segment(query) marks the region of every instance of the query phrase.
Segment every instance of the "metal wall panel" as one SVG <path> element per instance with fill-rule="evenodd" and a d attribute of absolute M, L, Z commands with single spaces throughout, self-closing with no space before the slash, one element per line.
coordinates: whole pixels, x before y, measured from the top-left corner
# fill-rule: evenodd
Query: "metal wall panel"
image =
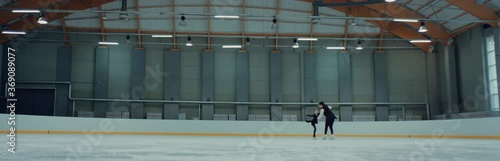
<path fill-rule="evenodd" d="M 351 64 L 351 57 L 349 52 L 340 52 L 338 62 L 339 60 L 339 69 L 338 67 L 339 73 L 339 86 L 340 102 L 352 102 L 352 89 Z"/>
<path fill-rule="evenodd" d="M 249 98 L 249 53 L 246 51 L 239 51 L 236 56 L 236 101 L 241 102 L 248 102 Z M 248 109 L 248 105 L 237 105 L 236 114 L 237 120 L 248 120 L 249 111 Z"/>
<path fill-rule="evenodd" d="M 342 121 L 352 121 L 353 112 L 352 111 L 352 106 L 341 106 L 340 109 L 340 116 L 339 120 Z"/>
<path fill-rule="evenodd" d="M 71 82 L 72 60 L 72 46 L 57 46 L 56 75 L 56 81 Z M 55 85 L 56 89 L 56 93 L 55 112 L 55 116 L 72 116 L 73 110 L 71 107 L 71 103 L 68 98 L 69 92 L 69 86 L 65 84 L 59 84 Z"/>
<path fill-rule="evenodd" d="M 389 107 L 387 106 L 376 106 L 376 113 L 375 117 L 376 121 L 389 121 Z"/>
<path fill-rule="evenodd" d="M 109 49 L 106 47 L 100 47 L 96 48 L 95 56 L 94 89 L 94 98 L 108 99 L 108 83 L 109 61 Z M 99 118 L 104 118 L 107 110 L 107 102 L 94 102 L 94 117 Z"/>
<path fill-rule="evenodd" d="M 215 56 L 213 51 L 203 51 L 202 54 L 202 100 L 205 101 L 216 101 L 214 100 L 215 90 L 214 91 L 215 84 L 215 63 Z M 202 105 L 202 118 L 200 119 L 207 120 L 213 120 L 214 109 L 214 105 L 204 105 L 206 104 Z"/>
<path fill-rule="evenodd" d="M 135 100 L 139 100 L 144 99 L 144 89 L 145 67 L 145 53 L 144 49 L 133 49 L 131 63 L 131 80 L 130 84 L 131 94 L 131 99 Z M 131 103 L 130 106 L 131 110 L 130 117 L 133 119 L 143 119 L 144 117 L 144 104 L 142 103 Z"/>
<path fill-rule="evenodd" d="M 351 57 L 349 52 L 339 52 L 339 57 L 338 61 L 339 66 L 338 70 L 339 70 L 339 101 L 342 102 L 352 102 L 352 87 L 351 66 Z M 340 106 L 340 121 L 352 121 L 352 106 Z"/>
<path fill-rule="evenodd" d="M 312 101 L 314 102 L 318 102 L 317 97 L 317 54 L 315 53 L 308 53 L 304 54 L 304 79 L 305 97 L 303 101 L 308 102 Z"/>
<path fill-rule="evenodd" d="M 180 52 L 177 50 L 166 50 L 165 53 L 165 64 L 164 68 L 165 73 L 164 98 L 166 100 L 180 100 Z M 163 113 L 165 119 L 178 119 L 179 108 L 179 104 L 164 104 L 164 108 Z"/>
<path fill-rule="evenodd" d="M 274 102 L 283 102 L 282 93 L 282 89 L 283 75 L 282 71 L 283 61 L 283 56 L 281 52 L 277 51 L 273 51 L 271 52 L 270 53 L 270 85 L 270 89 L 271 101 Z M 283 110 L 282 106 L 271 106 L 271 111 L 270 109 L 271 117 L 271 121 L 281 121 L 282 119 Z"/>
<path fill-rule="evenodd" d="M 314 52 L 306 52 L 304 55 L 304 94 L 305 98 L 304 98 L 303 102 L 319 102 L 318 97 L 317 81 L 318 83 L 317 74 L 317 54 Z M 313 114 L 313 109 L 317 107 L 318 106 L 305 106 L 304 108 L 303 117 L 301 118 L 311 119 L 310 117 L 306 117 L 306 115 L 310 115 Z"/>
<path fill-rule="evenodd" d="M 376 102 L 388 102 L 388 88 L 387 81 L 388 83 L 387 74 L 387 56 L 385 52 L 376 52 L 378 51 L 374 52 L 374 71 L 375 91 L 375 98 Z"/>
<path fill-rule="evenodd" d="M 444 52 L 445 58 L 445 75 L 446 93 L 446 97 L 448 101 L 447 108 L 447 114 L 451 115 L 453 113 L 457 113 L 459 112 L 458 103 L 458 91 L 457 78 L 456 59 L 455 46 L 445 46 Z"/>
<path fill-rule="evenodd" d="M 378 102 L 388 102 L 388 92 L 387 65 L 387 55 L 385 52 L 381 51 L 375 51 L 373 57 L 374 72 L 375 90 L 375 101 Z M 388 106 L 383 106 L 377 105 L 376 108 L 376 120 L 379 121 L 389 121 L 389 110 Z"/>

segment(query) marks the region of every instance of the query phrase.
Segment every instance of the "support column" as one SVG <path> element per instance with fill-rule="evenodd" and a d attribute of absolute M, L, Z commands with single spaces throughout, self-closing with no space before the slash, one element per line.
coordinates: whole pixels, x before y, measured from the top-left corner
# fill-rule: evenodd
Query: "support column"
<path fill-rule="evenodd" d="M 456 59 L 455 46 L 453 46 L 447 45 L 449 46 L 444 46 L 445 70 L 445 76 L 446 94 L 445 92 L 447 103 L 447 110 L 444 112 L 449 116 L 447 117 L 451 117 L 451 114 L 459 112 L 458 99 L 457 77 L 456 66 Z"/>
<path fill-rule="evenodd" d="M 180 54 L 179 50 L 175 49 L 172 49 L 165 51 L 165 67 L 164 65 L 165 71 L 165 75 L 164 96 L 164 100 L 180 100 Z M 163 111 L 164 119 L 178 119 L 179 109 L 179 104 L 164 104 L 164 109 Z"/>
<path fill-rule="evenodd" d="M 245 50 L 239 50 L 236 56 L 236 94 L 237 102 L 248 102 L 249 98 L 249 53 Z M 248 105 L 237 105 L 236 108 L 236 114 L 237 120 L 248 120 L 249 111 L 248 109 Z"/>
<path fill-rule="evenodd" d="M 282 55 L 280 51 L 271 51 L 270 56 L 270 90 L 271 102 L 282 102 L 282 75 L 283 77 L 282 70 Z M 283 109 L 284 108 L 280 105 L 273 105 L 272 104 L 270 113 L 271 121 L 282 121 Z"/>
<path fill-rule="evenodd" d="M 347 51 L 342 51 L 338 53 L 339 57 L 338 59 L 339 67 L 339 93 L 340 97 L 339 102 L 352 102 L 352 87 L 351 66 L 351 56 L 349 52 Z M 352 106 L 350 105 L 344 105 L 340 106 L 340 121 L 352 121 Z"/>
<path fill-rule="evenodd" d="M 72 60 L 72 46 L 59 46 L 57 49 L 56 72 L 56 81 L 71 82 Z M 55 116 L 71 116 L 74 112 L 72 107 L 71 102 L 68 97 L 69 93 L 69 86 L 66 84 L 56 84 L 56 102 L 54 102 L 56 107 L 54 108 L 55 112 Z"/>
<path fill-rule="evenodd" d="M 387 72 L 387 57 L 385 52 L 383 51 L 375 51 L 374 54 L 373 58 L 374 70 L 375 92 L 375 101 L 378 102 L 387 102 L 389 101 L 388 97 Z M 389 106 L 385 105 L 377 105 L 376 108 L 376 120 L 379 121 L 389 121 Z"/>
<path fill-rule="evenodd" d="M 96 50 L 95 55 L 95 68 L 94 75 L 95 73 L 94 82 L 94 98 L 101 99 L 107 99 L 108 97 L 108 83 L 109 61 L 109 50 L 107 47 L 103 46 L 99 46 Z M 107 102 L 94 102 L 94 117 L 99 118 L 104 118 L 107 111 Z"/>
<path fill-rule="evenodd" d="M 145 50 L 142 48 L 135 48 L 132 53 L 131 72 L 131 82 L 130 86 L 131 92 L 131 99 L 134 100 L 140 100 L 144 99 L 144 89 L 145 67 Z M 144 104 L 142 103 L 131 103 L 130 106 L 130 117 L 133 119 L 143 119 L 144 117 Z"/>
<path fill-rule="evenodd" d="M 436 53 L 429 53 L 427 54 L 426 55 L 426 61 L 427 81 L 427 100 L 429 105 L 430 119 L 432 119 L 434 115 L 438 114 L 442 112 L 439 107 L 439 103 L 440 97 L 438 89 L 439 90 L 440 89 L 438 85 L 439 80 L 438 69 Z"/>
<path fill-rule="evenodd" d="M 206 50 L 202 52 L 202 97 L 201 97 L 203 101 L 215 101 L 214 97 L 215 93 L 214 91 L 215 83 L 214 66 L 215 60 L 215 56 L 213 50 Z M 201 113 L 201 119 L 204 120 L 213 120 L 214 112 L 214 105 L 212 104 L 203 104 L 201 108 L 202 108 Z"/>
<path fill-rule="evenodd" d="M 304 92 L 305 98 L 301 101 L 306 102 L 318 102 L 317 93 L 317 54 L 313 51 L 309 51 L 304 54 Z M 304 115 L 309 115 L 313 114 L 313 109 L 317 107 L 318 106 L 306 106 L 303 118 L 308 118 Z"/>

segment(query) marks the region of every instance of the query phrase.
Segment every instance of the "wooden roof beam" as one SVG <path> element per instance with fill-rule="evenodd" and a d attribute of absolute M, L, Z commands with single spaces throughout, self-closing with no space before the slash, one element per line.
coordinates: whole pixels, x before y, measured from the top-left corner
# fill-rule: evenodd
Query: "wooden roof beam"
<path fill-rule="evenodd" d="M 475 0 L 445 0 L 450 4 L 456 6 L 461 9 L 470 14 L 482 20 L 494 20 L 496 21 L 500 16 L 496 14 L 496 11 L 490 7 L 484 4 L 475 4 Z M 493 25 L 491 26 L 497 27 L 499 23 L 495 22 L 489 22 L 488 24 Z"/>
<path fill-rule="evenodd" d="M 412 11 L 406 8 L 400 6 L 396 3 L 380 3 L 378 4 L 367 5 L 365 6 L 369 8 L 377 11 L 390 17 L 396 18 L 419 19 L 423 19 L 424 17 L 418 14 L 416 14 Z M 447 42 L 447 40 L 450 36 L 447 30 L 446 30 L 438 24 L 434 22 L 426 22 L 426 26 L 428 30 L 425 34 L 434 39 L 440 40 L 439 41 L 443 44 Z M 408 22 L 410 23 L 403 23 L 411 27 L 417 31 L 420 27 L 420 23 L 414 23 Z M 360 2 L 364 0 L 351 0 L 355 2 Z"/>
<path fill-rule="evenodd" d="M 2 8 L 6 10 L 15 9 L 41 9 L 51 5 L 60 3 L 66 1 L 64 0 L 60 0 L 40 1 L 35 1 L 37 2 L 25 0 L 19 0 L 21 1 L 16 1 L 16 3 L 12 6 L 4 8 Z M 2 25 L 7 23 L 11 21 L 21 17 L 25 15 L 25 13 L 13 13 L 6 11 L 2 13 L 2 16 L 0 16 L 0 25 Z"/>
<path fill-rule="evenodd" d="M 398 23 L 390 21 L 374 21 L 370 20 L 366 22 L 368 22 L 373 24 L 379 27 L 384 30 L 386 30 L 399 37 L 405 39 L 429 39 L 413 29 L 409 28 L 405 25 L 401 23 Z M 358 6 L 354 7 L 331 7 L 334 9 L 341 12 L 357 17 L 386 17 L 386 15 L 370 9 L 366 7 Z M 412 44 L 420 48 L 425 52 L 427 53 L 429 50 L 429 44 Z"/>
<path fill-rule="evenodd" d="M 116 0 L 73 0 L 71 1 L 67 1 L 67 3 L 61 3 L 53 7 L 63 10 L 83 10 L 88 8 L 95 7 L 99 6 L 99 5 L 111 2 Z M 38 15 L 31 15 L 20 21 L 16 22 L 10 25 L 5 29 L 8 30 L 15 30 L 30 31 L 40 26 L 38 25 L 37 21 Z M 67 16 L 70 13 L 55 13 L 51 14 L 45 14 L 46 18 L 48 22 Z M 3 43 L 12 39 L 18 36 L 16 35 L 2 35 L 4 34 L 0 35 L 0 43 Z"/>

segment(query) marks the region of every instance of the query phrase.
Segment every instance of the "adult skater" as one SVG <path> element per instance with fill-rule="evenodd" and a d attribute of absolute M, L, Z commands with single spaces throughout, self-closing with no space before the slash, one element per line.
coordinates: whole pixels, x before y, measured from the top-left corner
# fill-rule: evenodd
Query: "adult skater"
<path fill-rule="evenodd" d="M 313 139 L 316 140 L 316 125 L 314 125 L 318 123 L 318 119 L 317 119 L 319 115 L 318 109 L 314 108 L 313 112 L 315 113 L 312 115 L 308 115 L 306 116 L 313 117 L 313 119 L 311 120 L 306 120 L 307 123 L 311 123 L 311 125 L 312 125 L 314 129 L 313 134 Z"/>
<path fill-rule="evenodd" d="M 326 118 L 324 134 L 323 140 L 326 140 L 327 136 L 327 131 L 329 127 L 331 134 L 329 140 L 334 140 L 333 132 L 333 128 L 334 120 L 337 118 L 331 110 L 331 106 L 327 106 L 322 100 L 320 103 L 319 101 L 320 113 L 318 119 L 322 119 L 324 117 Z"/>

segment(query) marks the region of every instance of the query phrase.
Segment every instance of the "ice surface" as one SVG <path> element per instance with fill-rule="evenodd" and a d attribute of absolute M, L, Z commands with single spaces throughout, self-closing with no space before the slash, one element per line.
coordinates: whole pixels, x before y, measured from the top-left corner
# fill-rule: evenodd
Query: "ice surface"
<path fill-rule="evenodd" d="M 337 137 L 334 141 L 309 138 L 301 137 L 271 137 L 267 136 L 253 137 L 231 137 L 167 136 L 117 135 L 95 135 L 21 135 L 17 136 L 16 154 L 7 153 L 7 145 L 0 153 L 0 161 L 7 161 L 122 161 L 126 160 L 143 161 L 172 161 L 176 160 L 203 161 L 251 161 L 255 160 L 272 161 L 314 161 L 337 160 L 360 161 L 381 161 L 396 160 L 401 161 L 406 160 L 411 161 L 415 160 L 430 161 L 463 161 L 467 160 L 482 161 L 500 160 L 500 140 L 490 140 L 432 139 L 416 139 L 404 138 L 400 139 L 384 138 L 343 138 Z"/>

